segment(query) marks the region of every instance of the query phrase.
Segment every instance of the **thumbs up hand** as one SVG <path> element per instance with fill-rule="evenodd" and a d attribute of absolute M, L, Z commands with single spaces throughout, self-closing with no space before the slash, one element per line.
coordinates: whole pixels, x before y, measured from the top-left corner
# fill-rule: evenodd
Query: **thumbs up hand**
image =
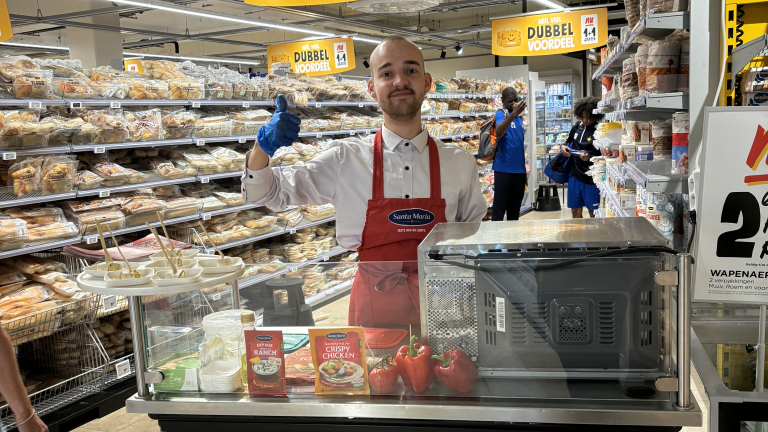
<path fill-rule="evenodd" d="M 270 121 L 259 129 L 257 136 L 257 142 L 263 151 L 272 157 L 278 148 L 292 145 L 298 138 L 301 120 L 295 114 L 287 113 L 288 105 L 285 95 L 280 94 L 277 99 L 277 107 Z"/>

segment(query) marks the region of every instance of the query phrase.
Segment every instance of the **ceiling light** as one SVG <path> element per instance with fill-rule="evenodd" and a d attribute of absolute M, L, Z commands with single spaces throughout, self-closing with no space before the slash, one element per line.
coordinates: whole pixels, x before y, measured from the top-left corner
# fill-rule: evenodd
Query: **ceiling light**
<path fill-rule="evenodd" d="M 352 39 L 356 41 L 372 43 L 373 44 L 377 44 L 381 43 L 381 40 L 357 36 L 352 36 Z"/>
<path fill-rule="evenodd" d="M 174 55 L 145 53 L 129 52 L 123 52 L 123 55 L 157 58 L 175 59 L 208 62 L 221 63 L 249 65 L 262 65 L 262 62 L 233 59 L 210 57 L 205 58 L 199 57 L 180 56 Z"/>
<path fill-rule="evenodd" d="M 454 50 L 458 53 L 457 54 L 461 55 L 463 53 L 463 49 L 460 44 L 457 44 L 455 48 L 454 46 Z"/>
<path fill-rule="evenodd" d="M 333 33 L 313 30 L 306 28 L 272 23 L 259 20 L 250 20 L 208 11 L 203 12 L 189 7 L 179 6 L 173 6 L 166 4 L 158 4 L 154 2 L 126 0 L 107 0 L 113 3 L 135 6 L 184 14 L 214 19 L 259 27 L 264 27 L 292 31 L 327 37 L 333 36 Z"/>
<path fill-rule="evenodd" d="M 69 51 L 69 47 L 57 46 L 36 45 L 34 44 L 15 43 L 9 42 L 2 42 L 0 45 L 4 45 L 21 47 L 25 47 L 42 49 L 61 50 L 65 51 Z"/>
<path fill-rule="evenodd" d="M 443 59 L 447 58 L 446 57 L 446 53 L 443 48 L 443 50 L 441 50 L 440 58 Z"/>
<path fill-rule="evenodd" d="M 561 2 L 550 0 L 534 0 L 538 3 L 549 8 L 562 10 L 566 8 L 567 6 L 560 3 Z"/>
<path fill-rule="evenodd" d="M 370 65 L 368 61 L 366 60 L 368 59 L 364 59 L 363 64 L 365 68 L 369 68 Z"/>

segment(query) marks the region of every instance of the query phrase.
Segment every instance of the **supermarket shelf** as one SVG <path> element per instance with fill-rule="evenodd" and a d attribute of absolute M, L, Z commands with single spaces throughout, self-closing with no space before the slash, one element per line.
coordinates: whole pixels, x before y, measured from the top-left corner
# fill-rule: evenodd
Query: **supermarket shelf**
<path fill-rule="evenodd" d="M 198 180 L 203 183 L 207 183 L 211 180 L 226 178 L 233 178 L 240 177 L 243 173 L 243 171 L 236 171 L 234 172 L 220 173 L 205 175 L 198 175 L 196 180 Z M 209 180 L 203 180 L 207 178 Z"/>
<path fill-rule="evenodd" d="M 195 142 L 190 138 L 186 138 L 184 139 L 162 140 L 135 142 L 114 143 L 108 144 L 99 144 L 95 143 L 84 145 L 76 145 L 72 146 L 72 152 L 90 152 L 101 153 L 104 151 L 119 149 L 136 148 L 141 148 L 162 146 L 181 145 L 193 144 Z"/>
<path fill-rule="evenodd" d="M 479 132 L 475 132 L 473 133 L 454 135 L 443 136 L 433 137 L 441 140 L 452 139 L 460 139 L 472 137 L 479 136 Z"/>
<path fill-rule="evenodd" d="M 354 278 L 347 281 L 344 281 L 322 292 L 316 294 L 305 299 L 306 303 L 313 306 L 318 306 L 321 304 L 327 304 L 345 295 L 350 292 L 354 281 Z"/>
<path fill-rule="evenodd" d="M 463 113 L 456 110 L 451 110 L 444 114 L 432 114 L 422 115 L 422 119 L 430 120 L 444 118 L 454 118 L 477 117 L 489 117 L 494 115 L 494 112 L 468 113 Z"/>
<path fill-rule="evenodd" d="M 9 208 L 23 205 L 44 203 L 63 200 L 74 199 L 76 196 L 76 192 L 73 192 L 61 194 L 43 195 L 38 192 L 37 191 L 35 196 L 29 196 L 22 198 L 0 201 L 0 208 Z M 7 195 L 11 194 L 2 194 Z"/>
<path fill-rule="evenodd" d="M 635 164 L 627 163 L 623 164 L 625 174 L 627 178 L 631 178 L 636 184 L 644 187 L 647 191 L 654 192 L 679 193 L 688 194 L 688 175 L 659 175 L 647 174 L 643 171 L 652 161 L 643 163 L 644 167 L 641 167 Z"/>
<path fill-rule="evenodd" d="M 36 155 L 49 154 L 66 154 L 71 152 L 71 146 L 62 146 L 60 147 L 50 147 L 34 149 L 5 150 L 1 152 L 3 160 L 14 160 L 22 156 Z"/>
<path fill-rule="evenodd" d="M 640 96 L 622 101 L 618 101 L 614 107 L 603 107 L 593 110 L 593 113 L 604 113 L 607 121 L 620 121 L 626 119 L 640 121 L 647 121 L 654 120 L 660 117 L 668 117 L 674 112 L 680 110 L 687 110 L 689 106 L 689 94 L 684 92 L 674 92 L 676 93 L 650 94 Z"/>
<path fill-rule="evenodd" d="M 0 252 L 0 259 L 8 258 L 16 256 L 25 255 L 33 253 L 62 247 L 79 243 L 81 240 L 79 236 L 72 238 L 50 242 L 37 242 L 28 244 L 21 248 L 2 252 Z"/>
<path fill-rule="evenodd" d="M 201 215 L 198 213 L 193 215 L 168 219 L 164 219 L 165 226 L 201 219 Z M 145 224 L 114 230 L 112 232 L 115 236 L 139 231 L 146 230 L 146 225 Z M 93 244 L 97 242 L 99 238 L 98 234 L 92 234 L 90 235 L 86 235 L 81 238 L 79 238 L 73 243 L 83 242 L 89 244 Z M 149 225 L 154 228 L 161 227 L 159 221 L 157 222 L 150 222 Z"/>
<path fill-rule="evenodd" d="M 287 234 L 294 234 L 296 230 L 335 221 L 337 217 L 333 216 L 317 221 L 307 221 L 307 223 L 301 223 L 294 227 L 279 227 L 267 233 L 257 236 L 231 242 L 216 246 L 221 250 L 227 249 L 263 240 L 280 235 Z M 209 249 L 208 245 L 203 247 L 208 251 L 215 251 L 212 247 Z M 226 213 L 231 213 L 234 208 L 230 208 Z"/>
<path fill-rule="evenodd" d="M 297 230 L 319 225 L 337 220 L 335 215 L 330 217 L 315 221 L 311 221 L 308 219 L 304 218 L 297 226 L 293 227 L 286 227 L 286 232 L 293 234 Z"/>
<path fill-rule="evenodd" d="M 0 106 L 11 106 L 16 107 L 23 106 L 31 108 L 39 108 L 44 106 L 48 106 L 55 105 L 60 106 L 65 104 L 65 101 L 60 99 L 20 99 L 4 98 L 0 98 Z"/>
<path fill-rule="evenodd" d="M 331 101 L 324 101 L 320 102 L 310 102 L 306 105 L 309 106 L 319 108 L 325 106 L 332 106 L 351 107 L 355 106 L 359 107 L 370 106 L 378 106 L 378 102 L 376 101 L 353 102 Z"/>
<path fill-rule="evenodd" d="M 105 106 L 113 108 L 119 108 L 123 106 L 179 106 L 188 105 L 188 100 L 152 100 L 140 99 L 136 100 L 130 99 L 126 100 L 114 99 L 83 99 L 81 100 L 66 100 L 65 104 L 71 108 L 99 106 Z"/>
<path fill-rule="evenodd" d="M 368 129 L 343 130 L 335 131 L 308 132 L 300 132 L 298 137 L 315 137 L 319 138 L 323 136 L 337 136 L 348 135 L 352 136 L 360 134 L 368 134 L 377 132 L 380 128 L 372 128 Z"/>
<path fill-rule="evenodd" d="M 555 134 L 568 133 L 569 131 L 562 130 L 560 131 L 547 131 L 544 133 L 549 134 Z"/>
<path fill-rule="evenodd" d="M 77 197 L 98 196 L 108 196 L 114 193 L 125 192 L 143 188 L 151 188 L 171 185 L 175 185 L 195 182 L 199 179 L 196 177 L 185 177 L 185 178 L 170 180 L 165 180 L 118 186 L 114 187 L 102 188 L 78 191 L 76 193 Z"/>
<path fill-rule="evenodd" d="M 618 47 L 594 73 L 591 79 L 597 79 L 598 77 L 612 75 L 621 70 L 623 60 L 627 59 L 637 48 L 630 49 L 636 38 L 640 35 L 645 35 L 657 39 L 661 39 L 676 29 L 686 29 L 690 28 L 690 12 L 674 12 L 672 13 L 658 14 L 645 17 L 641 17 L 634 29 L 630 33 L 625 43 L 620 43 Z"/>
<path fill-rule="evenodd" d="M 260 274 L 246 279 L 238 280 L 238 286 L 241 289 L 269 280 L 286 273 L 296 271 L 301 268 L 321 262 L 327 261 L 332 257 L 333 257 L 349 251 L 348 250 L 339 246 L 336 246 L 327 253 L 321 255 L 316 258 L 300 263 L 287 263 L 274 272 Z"/>
<path fill-rule="evenodd" d="M 191 106 L 195 108 L 203 106 L 240 106 L 244 107 L 259 106 L 275 106 L 275 102 L 271 100 L 250 101 L 233 99 L 225 100 L 192 100 L 122 99 L 24 99 L 0 98 L 0 106 L 31 106 L 29 107 L 52 105 L 65 105 L 69 107 L 104 106 L 118 108 L 125 106 Z M 325 106 L 378 106 L 378 101 L 358 101 L 354 102 L 340 101 L 309 101 L 306 106 L 320 107 Z M 484 97 L 500 97 L 500 95 L 455 95 L 451 97 L 465 97 L 469 98 Z M 291 102 L 290 105 L 299 105 Z"/>
<path fill-rule="evenodd" d="M 455 93 L 429 93 L 425 94 L 426 98 L 437 99 L 444 99 L 467 98 L 471 99 L 476 98 L 500 98 L 502 94 L 477 94 Z M 528 95 L 518 95 L 522 97 Z"/>
<path fill-rule="evenodd" d="M 189 100 L 188 102 L 192 107 L 207 106 L 239 106 L 247 108 L 253 106 L 276 106 L 273 100 L 256 101 L 232 100 Z"/>
<path fill-rule="evenodd" d="M 211 217 L 219 215 L 232 213 L 256 208 L 261 207 L 260 205 L 250 204 L 246 204 L 244 205 L 236 206 L 232 207 L 228 207 L 223 209 L 206 212 L 201 213 L 201 217 L 204 221 Z"/>
<path fill-rule="evenodd" d="M 613 214 L 617 217 L 628 217 L 629 215 L 625 210 L 620 207 L 619 200 L 614 192 L 613 192 L 605 181 L 600 181 L 595 183 L 600 191 L 600 194 L 606 198 L 607 204 L 611 206 L 611 210 Z"/>
<path fill-rule="evenodd" d="M 745 43 L 739 47 L 734 47 L 732 55 L 732 70 L 739 71 L 743 70 L 755 57 L 762 56 L 768 56 L 768 34 L 764 34 L 757 38 Z"/>

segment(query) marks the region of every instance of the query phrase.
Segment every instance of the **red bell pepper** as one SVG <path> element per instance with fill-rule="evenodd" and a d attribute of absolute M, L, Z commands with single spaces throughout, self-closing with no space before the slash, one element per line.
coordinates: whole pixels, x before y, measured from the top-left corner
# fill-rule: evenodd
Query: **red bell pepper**
<path fill-rule="evenodd" d="M 399 375 L 393 362 L 391 355 L 387 354 L 380 360 L 369 368 L 369 384 L 374 391 L 379 394 L 387 394 L 392 392 L 395 388 L 397 384 Z"/>
<path fill-rule="evenodd" d="M 431 385 L 434 380 L 434 373 L 433 369 L 434 363 L 432 359 L 432 350 L 427 346 L 416 343 L 417 337 L 412 335 L 409 345 L 400 347 L 396 355 L 396 367 L 407 388 L 419 393 L 426 391 Z"/>
<path fill-rule="evenodd" d="M 444 385 L 459 392 L 466 393 L 471 392 L 479 375 L 476 367 L 468 355 L 459 349 L 454 348 L 448 350 L 441 356 L 434 355 L 430 357 L 437 361 L 434 367 L 434 372 L 438 380 Z"/>

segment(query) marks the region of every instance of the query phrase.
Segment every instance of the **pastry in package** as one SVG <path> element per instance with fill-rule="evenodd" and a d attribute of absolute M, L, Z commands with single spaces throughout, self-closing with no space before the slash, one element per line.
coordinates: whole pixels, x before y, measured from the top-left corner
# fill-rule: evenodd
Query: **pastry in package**
<path fill-rule="evenodd" d="M 309 335 L 313 364 L 316 372 L 315 385 L 315 394 L 369 394 L 367 363 L 365 351 L 364 332 L 362 327 L 345 327 L 341 328 L 309 328 Z"/>
<path fill-rule="evenodd" d="M 265 396 L 274 395 L 281 396 L 286 394 L 285 365 L 285 357 L 282 331 L 257 330 L 245 330 L 246 351 L 247 361 L 244 367 L 247 367 L 248 389 L 250 396 Z"/>

